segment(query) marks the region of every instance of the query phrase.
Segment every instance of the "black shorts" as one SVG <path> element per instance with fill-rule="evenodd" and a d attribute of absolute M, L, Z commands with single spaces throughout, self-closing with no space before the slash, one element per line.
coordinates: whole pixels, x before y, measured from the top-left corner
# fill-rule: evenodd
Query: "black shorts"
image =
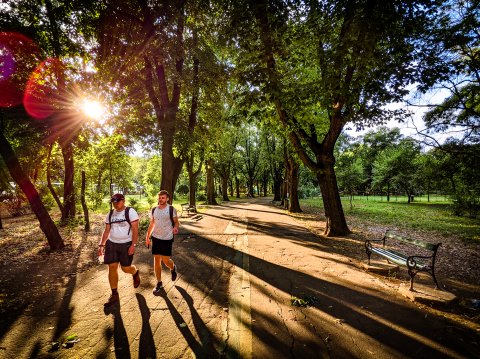
<path fill-rule="evenodd" d="M 156 238 L 152 236 L 151 238 L 152 242 L 152 254 L 156 255 L 171 256 L 172 256 L 172 252 L 173 240 L 163 240 Z"/>
<path fill-rule="evenodd" d="M 109 240 L 106 241 L 105 247 L 104 264 L 110 264 L 120 262 L 121 266 L 126 267 L 130 266 L 132 264 L 133 256 L 128 254 L 128 250 L 132 243 L 133 242 L 123 243 L 115 243 Z"/>

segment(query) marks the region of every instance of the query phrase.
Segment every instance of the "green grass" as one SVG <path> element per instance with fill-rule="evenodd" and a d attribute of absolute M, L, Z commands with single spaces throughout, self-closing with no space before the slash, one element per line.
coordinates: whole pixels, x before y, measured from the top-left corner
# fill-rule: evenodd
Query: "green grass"
<path fill-rule="evenodd" d="M 376 198 L 357 197 L 353 199 L 351 207 L 349 198 L 344 197 L 342 200 L 345 215 L 360 223 L 389 226 L 406 229 L 431 231 L 447 235 L 453 235 L 472 240 L 480 241 L 480 220 L 466 217 L 461 217 L 453 215 L 450 202 L 442 197 L 438 201 L 434 201 L 432 197 L 430 202 L 425 201 L 415 201 L 408 204 L 405 197 L 391 198 L 389 203 L 384 196 L 382 201 L 380 197 Z M 302 205 L 323 209 L 323 203 L 321 198 L 310 198 L 300 201 Z"/>

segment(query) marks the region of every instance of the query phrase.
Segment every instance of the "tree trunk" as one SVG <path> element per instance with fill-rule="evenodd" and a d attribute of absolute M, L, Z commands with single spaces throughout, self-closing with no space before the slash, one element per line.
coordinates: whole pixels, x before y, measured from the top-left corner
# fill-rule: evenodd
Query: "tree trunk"
<path fill-rule="evenodd" d="M 298 162 L 294 158 L 290 158 L 289 163 L 290 161 L 289 168 L 289 206 L 288 210 L 292 213 L 297 213 L 302 212 L 299 202 L 298 194 L 299 174 L 300 170 L 300 166 Z"/>
<path fill-rule="evenodd" d="M 280 169 L 277 174 L 275 171 L 275 174 L 273 178 L 273 191 L 274 197 L 273 201 L 281 201 L 281 190 L 282 182 L 283 178 L 282 177 Z"/>
<path fill-rule="evenodd" d="M 88 209 L 85 198 L 86 181 L 85 176 L 85 171 L 81 171 L 81 181 L 82 179 L 81 186 L 81 202 L 83 210 L 85 223 L 84 229 L 88 232 L 90 229 L 89 216 Z"/>
<path fill-rule="evenodd" d="M 174 194 L 177 181 L 181 171 L 184 162 L 185 161 L 179 158 L 176 158 L 173 152 L 174 136 L 175 131 L 173 126 L 168 126 L 162 127 L 162 163 L 161 186 L 160 190 L 166 190 L 170 195 L 170 204 L 173 203 Z M 171 120 L 169 123 L 173 123 Z"/>
<path fill-rule="evenodd" d="M 345 218 L 337 184 L 336 176 L 334 172 L 333 157 L 332 160 L 324 160 L 325 166 L 324 171 L 318 172 L 317 177 L 320 187 L 327 221 L 324 234 L 327 236 L 342 236 L 350 233 Z"/>
<path fill-rule="evenodd" d="M 268 173 L 264 173 L 263 178 L 262 184 L 263 190 L 263 195 L 266 197 L 268 194 Z"/>
<path fill-rule="evenodd" d="M 187 170 L 189 178 L 189 205 L 195 205 L 196 201 L 197 179 L 201 172 L 202 165 L 204 156 L 202 151 L 200 154 L 200 159 L 199 166 L 197 170 L 194 169 L 194 159 L 195 155 L 192 150 L 188 159 L 187 157 L 186 164 Z"/>
<path fill-rule="evenodd" d="M 228 192 L 228 177 L 221 177 L 221 184 L 222 200 L 225 201 L 229 201 Z"/>
<path fill-rule="evenodd" d="M 59 209 L 63 216 L 64 211 L 64 208 L 51 182 L 50 164 L 51 160 L 51 154 L 53 146 L 49 146 L 48 154 L 47 159 L 47 167 L 46 172 L 47 182 L 47 186 Z"/>
<path fill-rule="evenodd" d="M 234 191 L 233 182 L 232 180 L 229 180 L 229 192 L 231 197 L 235 196 L 234 195 Z"/>
<path fill-rule="evenodd" d="M 216 201 L 215 194 L 214 173 L 214 160 L 212 159 L 208 159 L 206 163 L 206 170 L 207 192 L 207 204 L 213 205 L 217 205 L 218 204 Z"/>
<path fill-rule="evenodd" d="M 58 229 L 55 225 L 48 212 L 43 204 L 37 191 L 23 170 L 10 144 L 2 133 L 0 133 L 0 151 L 3 158 L 12 177 L 26 196 L 34 213 L 39 221 L 40 227 L 47 239 L 51 250 L 57 250 L 64 247 L 64 243 L 59 233 Z"/>
<path fill-rule="evenodd" d="M 73 147 L 71 142 L 66 140 L 64 141 L 61 140 L 59 141 L 64 161 L 64 172 L 65 170 L 64 179 L 63 206 L 64 210 L 63 211 L 61 220 L 63 224 L 69 219 L 73 219 L 75 216 L 75 195 L 73 179 L 74 179 L 74 168 L 73 151 Z"/>

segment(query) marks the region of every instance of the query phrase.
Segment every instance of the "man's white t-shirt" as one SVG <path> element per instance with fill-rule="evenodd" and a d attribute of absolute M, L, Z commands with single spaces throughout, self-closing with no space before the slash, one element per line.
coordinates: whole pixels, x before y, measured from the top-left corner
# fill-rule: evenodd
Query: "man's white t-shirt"
<path fill-rule="evenodd" d="M 154 228 L 152 232 L 152 236 L 158 239 L 165 240 L 169 240 L 173 239 L 173 230 L 172 223 L 170 218 L 169 209 L 170 205 L 168 205 L 162 209 L 157 206 L 154 211 L 153 218 L 155 220 L 155 224 Z M 175 208 L 173 208 L 173 217 L 177 217 L 177 212 Z M 149 215 L 150 219 L 152 219 L 152 214 L 150 210 Z"/>
<path fill-rule="evenodd" d="M 129 223 L 125 219 L 125 208 L 124 210 L 117 212 L 114 208 L 111 219 L 111 222 L 109 222 L 109 214 L 106 215 L 105 223 L 108 224 L 110 223 L 110 227 L 109 240 L 116 243 L 127 243 L 132 241 L 132 231 Z M 140 219 L 137 213 L 134 209 L 130 207 L 129 214 L 130 223 L 131 223 Z"/>

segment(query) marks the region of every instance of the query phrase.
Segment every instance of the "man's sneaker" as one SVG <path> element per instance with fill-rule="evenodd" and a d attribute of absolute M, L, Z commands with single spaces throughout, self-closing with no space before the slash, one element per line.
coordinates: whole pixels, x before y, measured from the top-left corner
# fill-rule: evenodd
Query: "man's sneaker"
<path fill-rule="evenodd" d="M 174 267 L 172 271 L 171 272 L 171 280 L 174 281 L 177 279 L 176 265 L 174 265 Z"/>
<path fill-rule="evenodd" d="M 156 286 L 153 291 L 153 294 L 157 296 L 160 295 L 163 288 L 163 286 L 162 282 L 158 282 Z"/>
<path fill-rule="evenodd" d="M 140 284 L 140 278 L 139 271 L 138 269 L 134 275 L 133 273 L 133 284 L 134 288 L 137 288 Z"/>
<path fill-rule="evenodd" d="M 109 307 L 119 302 L 119 296 L 118 292 L 116 293 L 112 293 L 109 299 L 105 304 L 104 302 L 104 307 Z"/>

